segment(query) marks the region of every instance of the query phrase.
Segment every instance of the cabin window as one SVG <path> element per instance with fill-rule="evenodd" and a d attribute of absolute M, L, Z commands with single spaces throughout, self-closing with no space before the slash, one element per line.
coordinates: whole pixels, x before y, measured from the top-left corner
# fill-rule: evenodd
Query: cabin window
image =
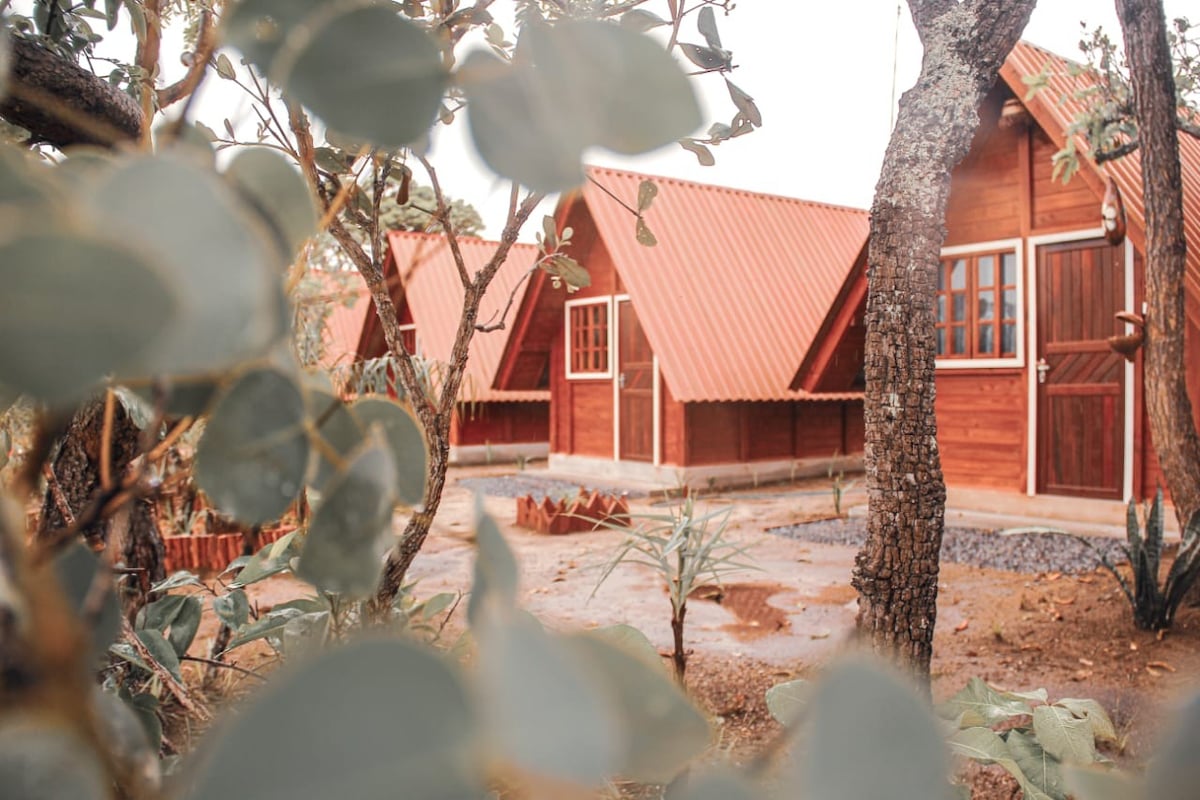
<path fill-rule="evenodd" d="M 936 305 L 936 348 L 940 366 L 982 366 L 987 365 L 1006 366 L 1018 363 L 1020 356 L 1021 283 L 1018 247 L 1012 246 L 965 251 L 961 247 L 945 253 L 938 267 Z"/>
<path fill-rule="evenodd" d="M 610 298 L 570 302 L 566 306 L 567 318 L 567 378 L 611 378 L 610 347 Z"/>

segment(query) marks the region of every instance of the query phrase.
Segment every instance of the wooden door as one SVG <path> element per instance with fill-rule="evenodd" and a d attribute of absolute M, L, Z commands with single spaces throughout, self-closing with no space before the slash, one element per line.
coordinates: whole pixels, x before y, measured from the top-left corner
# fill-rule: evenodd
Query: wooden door
<path fill-rule="evenodd" d="M 1121 500 L 1123 487 L 1125 378 L 1124 359 L 1108 347 L 1106 337 L 1122 332 L 1123 326 L 1113 315 L 1124 307 L 1125 263 L 1123 248 L 1108 245 L 1103 239 L 1043 246 L 1038 251 L 1038 335 L 1035 376 L 1038 381 L 1038 492 Z"/>
<path fill-rule="evenodd" d="M 642 327 L 629 301 L 619 301 L 618 306 L 618 370 L 617 375 L 620 429 L 620 451 L 617 458 L 624 460 L 652 461 L 654 456 L 653 425 L 653 354 Z"/>

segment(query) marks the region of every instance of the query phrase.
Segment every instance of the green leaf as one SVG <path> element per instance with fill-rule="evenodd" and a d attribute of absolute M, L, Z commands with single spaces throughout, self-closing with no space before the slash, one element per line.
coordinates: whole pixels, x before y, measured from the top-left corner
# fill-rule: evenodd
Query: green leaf
<path fill-rule="evenodd" d="M 142 727 L 149 744 L 150 748 L 156 759 L 161 746 L 163 730 L 161 720 L 158 715 L 159 702 L 154 695 L 147 693 L 139 693 L 130 697 L 125 701 L 128 707 L 137 718 Z"/>
<path fill-rule="evenodd" d="M 231 586 L 242 587 L 250 585 L 289 569 L 291 561 L 299 554 L 295 543 L 300 531 L 294 530 L 283 536 L 275 542 L 263 546 L 238 572 Z"/>
<path fill-rule="evenodd" d="M 108 239 L 82 233 L 24 232 L 0 242 L 0 380 L 11 390 L 26 392 L 50 403 L 76 400 L 108 374 L 132 368 L 172 328 L 179 309 L 179 287 L 159 267 L 132 248 Z"/>
<path fill-rule="evenodd" d="M 812 696 L 812 682 L 802 679 L 798 679 L 774 685 L 765 694 L 765 701 L 769 712 L 774 719 L 784 725 L 791 725 L 797 722 L 804 711 L 807 707 Z"/>
<path fill-rule="evenodd" d="M 740 115 L 755 127 L 761 127 L 762 123 L 761 114 L 752 97 L 738 87 L 726 78 L 725 82 L 730 96 Z"/>
<path fill-rule="evenodd" d="M 293 616 L 288 619 L 282 630 L 280 637 L 280 645 L 283 652 L 288 658 L 304 657 L 317 652 L 326 645 L 332 615 L 327 609 Z"/>
<path fill-rule="evenodd" d="M 242 627 L 230 641 L 226 648 L 226 652 L 230 651 L 251 642 L 270 637 L 276 637 L 281 636 L 284 629 L 290 620 L 305 612 L 295 609 L 274 609 L 266 615 Z"/>
<path fill-rule="evenodd" d="M 199 578 L 192 572 L 185 570 L 181 570 L 174 573 L 164 580 L 156 584 L 151 587 L 151 593 L 160 593 L 187 586 L 201 586 L 203 585 Z"/>
<path fill-rule="evenodd" d="M 869 800 L 886 797 L 898 800 L 931 800 L 949 795 L 946 751 L 936 724 L 923 701 L 897 677 L 869 663 L 851 661 L 830 669 L 816 687 L 809 703 L 809 722 L 812 732 L 801 755 L 800 795 L 815 800 Z"/>
<path fill-rule="evenodd" d="M 635 627 L 625 624 L 619 624 L 592 629 L 589 633 L 600 638 L 642 661 L 643 663 L 664 671 L 664 662 L 657 649 L 643 633 Z"/>
<path fill-rule="evenodd" d="M 701 166 L 713 166 L 715 163 L 715 158 L 709 148 L 702 143 L 692 139 L 682 139 L 677 143 L 686 150 L 695 154 Z"/>
<path fill-rule="evenodd" d="M 1043 749 L 1034 736 L 1025 734 L 1018 730 L 1013 730 L 1008 733 L 1006 740 L 1010 752 L 1029 785 L 1026 789 L 1027 796 L 1031 796 L 1029 800 L 1042 800 L 1047 797 L 1057 800 L 1066 800 L 1060 763 Z M 1026 783 L 1019 778 L 1019 782 Z"/>
<path fill-rule="evenodd" d="M 1155 798 L 1170 797 L 1164 794 L 1153 795 L 1145 793 L 1132 776 L 1114 768 L 1108 768 L 1096 766 L 1086 767 L 1074 765 L 1063 766 L 1064 787 L 1067 793 L 1078 800 L 1129 800 L 1140 797 Z"/>
<path fill-rule="evenodd" d="M 1033 708 L 1026 700 L 1014 694 L 994 689 L 977 677 L 972 677 L 966 686 L 951 698 L 937 707 L 938 714 L 946 719 L 962 718 L 961 725 L 965 727 L 976 726 L 991 726 L 1013 717 L 1032 714 Z"/>
<path fill-rule="evenodd" d="M 1117 734 L 1115 728 L 1110 718 L 1102 706 L 1096 701 L 1092 699 L 1084 699 L 1064 698 L 1053 704 L 1069 710 L 1074 716 L 1090 720 L 1096 741 L 1117 741 Z"/>
<path fill-rule="evenodd" d="M 1079 764 L 1087 764 L 1096 761 L 1095 736 L 1091 722 L 1088 718 L 1078 719 L 1066 708 L 1042 705 L 1033 709 L 1033 729 L 1038 741 L 1045 751 L 1061 762 Z"/>
<path fill-rule="evenodd" d="M 332 453 L 321 447 L 313 447 L 315 466 L 310 472 L 309 485 L 320 490 L 344 468 L 350 455 L 364 443 L 365 429 L 342 401 L 331 393 L 323 390 L 309 390 L 306 396 L 306 404 L 317 434 Z M 336 456 L 338 462 L 330 461 L 331 456 Z"/>
<path fill-rule="evenodd" d="M 395 471 L 390 453 L 379 441 L 372 441 L 365 446 L 342 473 L 332 480 L 312 518 L 296 570 L 297 576 L 328 592 L 337 592 L 359 597 L 371 594 L 377 587 L 382 567 L 382 558 L 391 540 L 391 525 L 394 502 L 392 491 L 395 481 Z"/>
<path fill-rule="evenodd" d="M 261 524 L 278 518 L 294 500 L 304 482 L 310 447 L 304 428 L 305 408 L 300 390 L 290 376 L 271 368 L 254 368 L 240 375 L 218 398 L 197 450 L 195 480 L 220 509 L 248 525 Z"/>
<path fill-rule="evenodd" d="M 641 181 L 639 185 L 638 192 L 637 209 L 640 215 L 649 209 L 654 199 L 658 193 L 658 186 L 651 180 L 646 179 Z"/>
<path fill-rule="evenodd" d="M 236 78 L 236 73 L 231 61 L 224 53 L 217 54 L 216 67 L 216 71 L 221 78 L 228 80 L 232 80 Z"/>
<path fill-rule="evenodd" d="M 947 740 L 951 752 L 957 755 L 972 759 L 982 764 L 996 764 L 1002 767 L 1016 779 L 1024 792 L 1027 800 L 1044 800 L 1047 796 L 1033 784 L 1022 768 L 1014 759 L 1012 753 L 1004 739 L 989 727 L 970 727 L 955 732 Z"/>
<path fill-rule="evenodd" d="M 574 187 L 582 181 L 581 156 L 587 148 L 598 145 L 623 154 L 637 154 L 660 147 L 694 130 L 702 121 L 692 87 L 676 62 L 654 40 L 626 28 L 598 21 L 570 21 L 551 26 L 527 25 L 517 46 L 518 57 L 512 65 L 479 51 L 470 55 L 458 74 L 467 97 L 470 127 L 480 154 L 492 169 L 539 191 L 556 191 Z"/>
<path fill-rule="evenodd" d="M 98 663 L 119 634 L 121 626 L 121 606 L 114 589 L 111 575 L 104 575 L 100 571 L 109 569 L 106 563 L 81 542 L 76 541 L 55 557 L 53 566 L 55 574 L 71 607 L 80 615 L 88 631 L 91 648 L 91 664 Z M 93 594 L 97 581 L 101 581 L 104 588 L 98 603 Z"/>
<path fill-rule="evenodd" d="M 639 216 L 637 219 L 635 231 L 637 241 L 643 246 L 652 247 L 657 244 L 657 240 L 643 218 Z"/>
<path fill-rule="evenodd" d="M 479 626 L 483 620 L 482 615 L 487 608 L 494 609 L 504 616 L 515 610 L 519 575 L 516 560 L 494 520 L 486 513 L 481 496 L 477 496 L 475 510 L 476 554 L 473 582 L 468 604 L 467 615 L 472 628 Z"/>
<path fill-rule="evenodd" d="M 1196 744 L 1200 739 L 1200 695 L 1194 695 L 1178 712 L 1167 737 L 1159 747 L 1155 757 L 1149 763 L 1146 773 L 1146 797 L 1155 800 L 1186 800 L 1195 796 L 1196 788 L 1200 783 L 1200 761 L 1196 757 Z"/>
<path fill-rule="evenodd" d="M 715 15 L 712 6 L 704 6 L 699 12 L 697 20 L 697 26 L 698 30 L 705 39 L 709 47 L 713 48 L 717 50 L 721 50 L 722 46 L 715 20 Z"/>
<path fill-rule="evenodd" d="M 423 501 L 428 458 L 425 439 L 420 425 L 406 406 L 393 400 L 380 397 L 363 397 L 354 402 L 351 407 L 351 412 L 359 421 L 364 430 L 378 429 L 382 432 L 385 444 L 391 453 L 396 479 L 393 491 L 399 501 L 412 507 Z"/>
<path fill-rule="evenodd" d="M 92 688 L 91 697 L 94 716 L 100 725 L 107 752 L 117 758 L 123 767 L 132 770 L 148 770 L 151 775 L 157 774 L 159 763 L 158 755 L 161 727 L 157 732 L 153 742 L 141 715 L 128 703 L 115 694 L 104 691 L 98 685 Z"/>
<path fill-rule="evenodd" d="M 245 209 L 231 187 L 210 170 L 182 157 L 135 157 L 90 183 L 84 195 L 97 223 L 151 255 L 180 289 L 180 300 L 171 317 L 171 325 L 133 372 L 136 377 L 157 373 L 184 375 L 222 371 L 242 361 L 262 355 L 286 332 L 286 304 L 282 289 L 282 263 L 263 226 L 247 225 Z M 116 307 L 101 303 L 111 318 Z"/>
<path fill-rule="evenodd" d="M 561 280 L 569 287 L 576 289 L 585 288 L 591 285 L 590 273 L 580 264 L 568 256 L 558 253 L 542 261 L 542 269 Z"/>
<path fill-rule="evenodd" d="M 617 772 L 623 777 L 640 782 L 665 783 L 671 780 L 693 759 L 706 750 L 710 742 L 710 732 L 706 719 L 688 700 L 658 664 L 647 664 L 642 656 L 629 652 L 604 638 L 589 634 L 577 634 L 564 640 L 588 666 L 588 673 L 608 698 L 608 708 L 615 711 L 622 729 L 619 739 L 623 753 L 617 760 Z"/>
<path fill-rule="evenodd" d="M 478 671 L 492 748 L 520 770 L 586 786 L 596 786 L 620 767 L 625 757 L 620 737 L 621 730 L 620 713 L 613 705 L 611 697 L 586 674 L 586 664 L 576 650 L 563 641 L 549 636 L 530 618 L 518 615 L 507 622 L 484 625 L 476 634 L 479 648 Z"/>
<path fill-rule="evenodd" d="M 225 172 L 226 179 L 232 182 L 244 202 L 268 228 L 272 239 L 279 248 L 281 260 L 290 263 L 304 242 L 316 232 L 318 219 L 317 210 L 307 183 L 297 169 L 280 155 L 264 148 L 248 148 L 240 152 Z"/>
<path fill-rule="evenodd" d="M 620 21 L 621 26 L 639 33 L 643 33 L 654 28 L 671 24 L 666 20 L 651 12 L 641 9 L 633 9 L 622 15 Z"/>
<path fill-rule="evenodd" d="M 169 672 L 178 680 L 182 681 L 179 658 L 173 648 L 160 631 L 152 629 L 143 629 L 136 631 L 137 637 L 145 646 L 152 658 Z"/>
<path fill-rule="evenodd" d="M 688 60 L 703 70 L 721 70 L 730 68 L 729 52 L 710 47 L 681 42 L 678 46 Z"/>
<path fill-rule="evenodd" d="M 203 606 L 200 600 L 194 596 L 178 595 L 170 595 L 144 606 L 138 613 L 137 628 L 154 630 L 166 636 L 177 656 L 182 657 L 187 651 L 197 632 L 201 619 Z"/>
<path fill-rule="evenodd" d="M 431 652 L 407 641 L 392 639 L 361 642 L 329 651 L 301 666 L 280 673 L 249 705 L 214 731 L 197 760 L 198 771 L 185 800 L 227 800 L 234 797 L 274 800 L 290 798 L 393 798 L 399 793 L 412 798 L 483 798 L 485 794 L 476 767 L 473 714 L 457 671 Z"/>
<path fill-rule="evenodd" d="M 363 7 L 359 3 L 345 2 L 307 17 L 299 27 L 286 29 L 283 44 L 269 64 L 260 63 L 274 82 L 336 130 L 392 149 L 410 144 L 426 133 L 436 117 L 447 77 L 437 44 L 424 30 L 385 4 Z"/>
<path fill-rule="evenodd" d="M 240 589 L 234 589 L 223 595 L 213 598 L 212 604 L 214 612 L 221 621 L 231 629 L 236 630 L 247 624 L 249 617 L 249 602 L 245 591 Z"/>
<path fill-rule="evenodd" d="M 768 796 L 763 788 L 757 785 L 748 778 L 727 767 L 708 768 L 698 773 L 690 772 L 682 776 L 666 789 L 665 800 L 765 800 Z"/>
<path fill-rule="evenodd" d="M 0 728 L 0 782 L 5 796 L 20 800 L 106 800 L 111 794 L 104 770 L 91 749 L 68 730 L 29 718 L 9 716 Z"/>

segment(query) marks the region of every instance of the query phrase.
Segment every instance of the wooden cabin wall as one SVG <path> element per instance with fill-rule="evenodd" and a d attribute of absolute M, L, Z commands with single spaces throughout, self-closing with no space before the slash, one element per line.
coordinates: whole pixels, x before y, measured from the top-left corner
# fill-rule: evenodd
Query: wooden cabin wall
<path fill-rule="evenodd" d="M 1028 449 L 1027 422 L 1028 398 L 1025 374 L 1021 369 L 1012 370 L 940 371 L 937 376 L 936 412 L 938 423 L 938 442 L 945 481 L 954 485 L 1020 491 L 1026 489 Z"/>
<path fill-rule="evenodd" d="M 836 455 L 859 454 L 863 449 L 863 407 L 861 401 L 830 402 L 805 401 L 801 402 L 761 402 L 689 403 L 684 406 L 688 436 L 683 465 L 696 466 L 725 463 L 817 458 L 828 458 Z"/>
<path fill-rule="evenodd" d="M 482 402 L 462 407 L 456 411 L 451 430 L 451 444 L 459 446 L 472 445 L 546 442 L 549 437 L 549 402 Z"/>
<path fill-rule="evenodd" d="M 674 399 L 669 387 L 664 379 L 661 383 L 661 403 L 660 414 L 661 436 L 661 463 L 681 465 L 686 463 L 686 405 Z"/>

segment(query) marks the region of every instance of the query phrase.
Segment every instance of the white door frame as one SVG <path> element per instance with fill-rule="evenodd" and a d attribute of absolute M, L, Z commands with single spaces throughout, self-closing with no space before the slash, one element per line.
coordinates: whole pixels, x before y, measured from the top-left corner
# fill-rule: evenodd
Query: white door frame
<path fill-rule="evenodd" d="M 1027 285 L 1027 352 L 1031 355 L 1026 360 L 1026 375 L 1028 390 L 1028 445 L 1026 494 L 1031 497 L 1037 494 L 1038 445 L 1037 362 L 1040 357 L 1037 347 L 1038 248 L 1042 246 L 1094 239 L 1104 237 L 1104 228 L 1092 228 L 1026 237 L 1028 278 Z M 1132 362 L 1124 361 L 1124 409 L 1122 493 L 1127 501 L 1133 494 L 1134 434 L 1134 368 Z M 1133 310 L 1135 298 L 1134 285 L 1134 249 L 1131 241 L 1127 236 L 1124 243 L 1124 310 Z"/>

